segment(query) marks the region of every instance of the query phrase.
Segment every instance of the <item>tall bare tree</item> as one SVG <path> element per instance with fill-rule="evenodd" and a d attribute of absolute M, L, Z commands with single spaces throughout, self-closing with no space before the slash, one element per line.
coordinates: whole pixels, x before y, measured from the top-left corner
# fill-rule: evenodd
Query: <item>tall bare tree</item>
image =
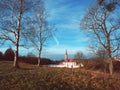
<path fill-rule="evenodd" d="M 54 29 L 53 27 L 49 26 L 47 19 L 48 16 L 46 11 L 45 6 L 43 1 L 41 1 L 41 3 L 34 8 L 35 14 L 34 12 L 34 17 L 33 22 L 30 22 L 34 24 L 32 28 L 29 29 L 29 32 L 26 36 L 25 34 L 26 39 L 27 37 L 29 42 L 38 52 L 38 66 L 42 65 L 41 64 L 40 60 L 41 62 L 41 56 L 43 48 L 43 45 L 44 47 L 46 42 L 51 36 L 52 38 L 52 33 Z"/>
<path fill-rule="evenodd" d="M 0 38 L 1 39 L 8 40 L 12 42 L 15 46 L 15 53 L 14 62 L 13 66 L 16 67 L 18 67 L 18 54 L 19 38 L 20 34 L 21 20 L 22 14 L 23 0 L 17 0 L 19 1 L 12 0 L 14 1 L 9 0 L 11 1 L 7 0 L 1 0 L 0 5 L 1 12 L 2 11 L 4 12 L 0 13 L 2 18 L 1 23 L 0 21 L 1 25 Z"/>
<path fill-rule="evenodd" d="M 109 71 L 111 75 L 113 72 L 113 65 L 112 58 L 120 48 L 120 21 L 119 21 L 120 19 L 117 14 L 120 9 L 118 6 L 115 10 L 112 11 L 112 12 L 107 9 L 105 5 L 101 5 L 97 4 L 98 5 L 95 5 L 89 9 L 89 12 L 85 15 L 81 21 L 81 28 L 84 29 L 88 30 L 92 35 L 93 36 L 95 36 L 97 44 L 98 42 L 100 46 L 102 46 L 107 53 L 109 62 Z"/>
<path fill-rule="evenodd" d="M 0 24 L 0 40 L 4 42 L 4 41 L 8 41 L 7 40 L 12 42 L 12 43 L 15 47 L 14 51 L 15 51 L 14 63 L 13 66 L 15 67 L 19 67 L 18 62 L 18 56 L 20 43 L 20 39 L 22 35 L 21 36 L 21 32 L 25 31 L 24 28 L 25 27 L 27 27 L 27 24 L 25 24 L 26 19 L 27 21 L 26 16 L 28 17 L 29 16 L 30 18 L 30 12 L 31 8 L 32 8 L 36 5 L 34 4 L 39 4 L 38 1 L 40 0 L 34 0 L 34 3 L 33 0 L 1 0 L 0 3 L 0 19 L 1 17 Z"/>

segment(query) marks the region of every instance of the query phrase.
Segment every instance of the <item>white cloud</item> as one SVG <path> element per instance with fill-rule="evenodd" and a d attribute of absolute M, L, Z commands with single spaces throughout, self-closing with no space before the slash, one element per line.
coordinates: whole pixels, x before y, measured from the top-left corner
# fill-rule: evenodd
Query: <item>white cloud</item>
<path fill-rule="evenodd" d="M 88 37 L 79 37 L 81 38 L 76 38 L 75 42 L 78 43 L 88 43 L 89 40 L 90 42 L 90 38 Z"/>
<path fill-rule="evenodd" d="M 59 42 L 56 36 L 54 34 L 53 36 L 54 41 L 55 39 L 56 45 L 57 47 L 59 44 Z"/>

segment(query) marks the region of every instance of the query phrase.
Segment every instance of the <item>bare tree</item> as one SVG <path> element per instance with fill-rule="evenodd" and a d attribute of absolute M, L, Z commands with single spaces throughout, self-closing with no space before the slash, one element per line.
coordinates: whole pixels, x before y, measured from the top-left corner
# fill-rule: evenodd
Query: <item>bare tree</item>
<path fill-rule="evenodd" d="M 107 57 L 108 59 L 108 55 L 105 49 L 98 46 L 94 47 L 96 46 L 94 45 L 89 47 L 91 52 L 91 53 L 95 55 L 95 58 L 97 55 L 97 58 L 105 60 Z"/>
<path fill-rule="evenodd" d="M 78 60 L 83 59 L 85 58 L 84 54 L 81 52 L 77 52 L 74 56 L 74 58 Z"/>
<path fill-rule="evenodd" d="M 3 43 L 8 40 L 8 41 L 12 42 L 12 43 L 15 47 L 15 48 L 14 52 L 15 50 L 14 62 L 13 66 L 15 67 L 19 67 L 18 62 L 18 56 L 20 43 L 20 39 L 22 35 L 21 32 L 25 31 L 24 28 L 25 27 L 27 27 L 27 24 L 24 23 L 25 19 L 26 21 L 25 17 L 28 16 L 30 17 L 30 14 L 26 12 L 29 12 L 31 8 L 33 8 L 35 4 L 35 1 L 38 5 L 39 4 L 38 1 L 40 0 L 34 0 L 34 2 L 31 0 L 1 0 L 0 3 L 0 19 L 1 17 L 0 24 L 0 40 L 4 42 Z"/>
<path fill-rule="evenodd" d="M 104 60 L 104 59 L 108 58 L 108 56 L 106 52 L 106 50 L 102 49 L 98 50 L 97 50 L 96 54 L 98 58 L 100 58 Z"/>
<path fill-rule="evenodd" d="M 116 8 L 117 10 L 113 10 L 111 13 L 107 8 L 106 10 L 106 6 L 103 5 L 99 6 L 101 5 L 96 5 L 92 7 L 91 7 L 89 11 L 84 17 L 81 21 L 81 28 L 84 29 L 85 29 L 93 35 L 91 36 L 95 36 L 97 44 L 98 42 L 100 46 L 102 46 L 107 53 L 109 62 L 109 71 L 111 75 L 113 72 L 113 65 L 112 58 L 120 48 L 120 23 L 119 19 L 120 19 L 117 14 L 118 14 L 118 12 L 116 12 L 120 10 L 119 6 L 118 8 Z"/>
<path fill-rule="evenodd" d="M 1 39 L 8 40 L 12 42 L 15 46 L 15 53 L 14 62 L 13 66 L 16 67 L 18 67 L 18 54 L 19 38 L 20 34 L 21 20 L 22 14 L 23 0 L 17 0 L 19 1 L 12 0 L 14 1 L 9 0 L 11 1 L 6 0 L 2 0 L 0 3 L 0 8 L 2 12 L 3 10 L 3 13 L 0 13 L 2 17 L 1 25 L 0 38 Z"/>
<path fill-rule="evenodd" d="M 48 17 L 45 7 L 44 2 L 40 1 L 42 2 L 34 8 L 35 13 L 34 14 L 34 19 L 32 23 L 34 23 L 33 27 L 29 29 L 29 32 L 26 36 L 25 34 L 26 39 L 27 37 L 30 44 L 31 42 L 31 44 L 38 52 L 38 66 L 42 65 L 40 63 L 41 59 L 41 55 L 43 48 L 43 47 L 48 39 L 51 37 L 52 37 L 53 27 L 49 26 L 48 22 L 47 21 L 47 17 Z"/>

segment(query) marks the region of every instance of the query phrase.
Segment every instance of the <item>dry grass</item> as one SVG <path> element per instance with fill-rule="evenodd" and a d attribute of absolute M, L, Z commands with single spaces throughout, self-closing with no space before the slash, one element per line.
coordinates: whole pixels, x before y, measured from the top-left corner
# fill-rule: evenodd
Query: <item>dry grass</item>
<path fill-rule="evenodd" d="M 54 68 L 45 66 L 39 67 L 32 65 L 20 63 L 20 67 L 22 68 L 18 69 L 12 68 L 12 62 L 0 62 L 0 86 L 1 90 L 22 90 L 59 90 L 120 90 L 120 86 L 119 88 L 120 82 L 120 78 L 119 73 L 116 73 L 112 75 L 110 75 L 107 73 L 100 72 L 98 71 L 94 71 L 83 69 L 76 69 L 58 68 Z"/>

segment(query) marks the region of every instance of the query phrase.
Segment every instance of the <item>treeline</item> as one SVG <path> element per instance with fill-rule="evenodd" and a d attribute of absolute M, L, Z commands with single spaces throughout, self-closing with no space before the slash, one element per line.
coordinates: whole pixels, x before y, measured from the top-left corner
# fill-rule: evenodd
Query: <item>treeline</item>
<path fill-rule="evenodd" d="M 20 56 L 18 60 L 21 62 L 26 63 L 37 65 L 38 63 L 38 58 L 36 57 L 24 56 Z M 56 62 L 54 61 L 53 61 L 47 58 L 41 58 L 41 65 L 45 65 L 54 64 Z"/>
<path fill-rule="evenodd" d="M 31 53 L 29 53 L 25 56 L 19 56 L 18 62 L 19 61 L 20 62 L 32 64 L 37 65 L 38 63 L 38 57 L 37 57 L 33 54 Z M 13 61 L 14 59 L 14 51 L 10 48 L 8 48 L 5 52 L 5 53 L 0 52 L 0 61 Z M 41 58 L 41 65 L 55 64 L 58 62 L 56 61 L 54 61 L 47 58 Z"/>

